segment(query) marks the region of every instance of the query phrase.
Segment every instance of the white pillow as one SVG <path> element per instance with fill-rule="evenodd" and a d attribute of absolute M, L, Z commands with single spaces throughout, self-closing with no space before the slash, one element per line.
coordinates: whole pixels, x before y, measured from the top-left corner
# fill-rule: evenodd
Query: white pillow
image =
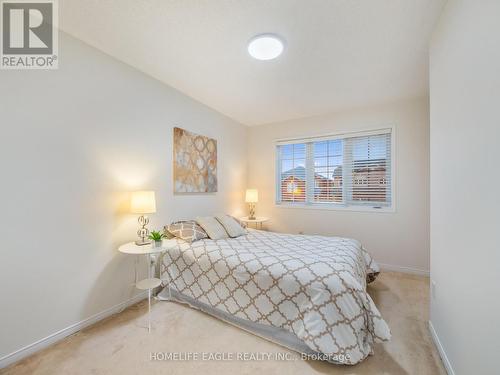
<path fill-rule="evenodd" d="M 228 215 L 222 214 L 220 215 L 216 215 L 215 217 L 222 225 L 228 234 L 230 238 L 238 237 L 242 235 L 246 234 L 246 230 L 232 217 Z"/>
<path fill-rule="evenodd" d="M 196 221 L 205 231 L 208 235 L 210 239 L 217 240 L 227 238 L 229 237 L 228 234 L 222 225 L 213 217 L 196 217 Z"/>

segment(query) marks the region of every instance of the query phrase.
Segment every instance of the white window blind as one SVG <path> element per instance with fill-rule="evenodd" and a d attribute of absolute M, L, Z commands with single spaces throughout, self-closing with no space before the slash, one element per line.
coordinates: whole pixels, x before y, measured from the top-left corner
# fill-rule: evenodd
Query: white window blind
<path fill-rule="evenodd" d="M 364 206 L 373 208 L 392 207 L 392 129 L 374 131 L 361 133 L 280 141 L 277 144 L 277 157 L 276 200 L 278 204 L 304 205 L 334 207 Z"/>

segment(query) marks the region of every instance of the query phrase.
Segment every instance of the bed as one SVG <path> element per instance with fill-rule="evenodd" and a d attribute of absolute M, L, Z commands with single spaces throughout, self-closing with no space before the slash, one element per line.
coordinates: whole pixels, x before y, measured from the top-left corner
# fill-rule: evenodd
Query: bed
<path fill-rule="evenodd" d="M 360 362 L 373 352 L 374 343 L 388 341 L 391 335 L 389 328 L 366 290 L 366 285 L 374 280 L 379 272 L 378 266 L 357 240 L 347 238 L 285 234 L 249 229 L 246 235 L 235 238 L 216 240 L 205 239 L 189 243 L 177 238 L 177 247 L 164 254 L 160 267 L 161 277 L 165 286 L 158 295 L 160 299 L 182 302 L 251 332 L 301 353 L 309 358 L 322 359 L 339 364 L 353 365 Z"/>

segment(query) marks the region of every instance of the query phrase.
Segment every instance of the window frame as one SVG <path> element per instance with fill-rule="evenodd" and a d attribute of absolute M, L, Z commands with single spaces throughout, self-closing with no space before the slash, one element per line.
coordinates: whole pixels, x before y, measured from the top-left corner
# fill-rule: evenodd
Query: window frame
<path fill-rule="evenodd" d="M 354 131 L 347 131 L 325 134 L 281 139 L 275 139 L 273 143 L 275 160 L 274 167 L 274 175 L 275 182 L 274 186 L 275 192 L 274 205 L 276 208 L 297 209 L 324 210 L 363 212 L 395 213 L 397 210 L 396 204 L 397 200 L 396 189 L 396 162 L 396 125 L 389 125 Z M 390 159 L 391 169 L 390 167 L 391 178 L 391 200 L 390 205 L 384 206 L 365 204 L 356 205 L 348 204 L 345 201 L 341 203 L 326 203 L 302 202 L 282 202 L 278 200 L 282 197 L 279 192 L 281 184 L 280 168 L 279 164 L 281 159 L 278 157 L 277 148 L 280 144 L 295 143 L 306 143 L 306 148 L 308 142 L 317 142 L 321 140 L 331 140 L 381 134 L 390 130 L 391 150 Z M 306 175 L 313 171 L 306 164 Z M 309 160 L 305 159 L 307 164 Z M 312 188 L 314 190 L 314 183 Z M 344 201 L 345 197 L 343 193 Z"/>

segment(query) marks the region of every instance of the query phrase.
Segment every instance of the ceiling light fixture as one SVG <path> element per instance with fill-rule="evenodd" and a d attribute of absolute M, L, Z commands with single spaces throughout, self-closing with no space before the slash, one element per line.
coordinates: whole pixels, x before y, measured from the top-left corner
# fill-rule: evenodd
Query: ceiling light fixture
<path fill-rule="evenodd" d="M 261 60 L 271 60 L 276 58 L 282 54 L 284 50 L 284 40 L 280 37 L 274 34 L 261 34 L 252 38 L 249 42 L 248 47 L 248 51 L 250 55 L 256 59 Z"/>

